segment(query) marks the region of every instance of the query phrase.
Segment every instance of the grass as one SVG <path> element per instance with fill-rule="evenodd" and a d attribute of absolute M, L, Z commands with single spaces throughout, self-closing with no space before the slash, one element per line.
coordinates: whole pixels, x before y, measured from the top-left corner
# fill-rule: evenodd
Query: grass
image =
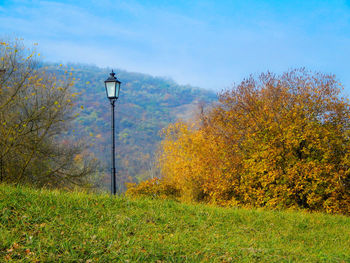
<path fill-rule="evenodd" d="M 34 190 L 29 188 L 0 185 L 0 261 L 29 262 L 178 262 L 350 262 L 350 218 L 345 216 L 282 211 L 265 211 L 221 208 L 202 205 L 181 204 L 177 202 L 145 199 L 133 200 L 123 197 L 112 197 L 105 195 L 96 195 L 43 190 Z"/>

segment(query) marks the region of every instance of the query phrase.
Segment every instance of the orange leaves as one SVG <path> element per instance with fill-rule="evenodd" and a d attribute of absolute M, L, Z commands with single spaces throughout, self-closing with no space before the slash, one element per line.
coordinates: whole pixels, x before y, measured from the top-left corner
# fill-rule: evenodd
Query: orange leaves
<path fill-rule="evenodd" d="M 182 200 L 203 201 L 224 205 L 257 206 L 275 208 L 297 207 L 335 213 L 350 213 L 350 106 L 347 100 L 339 96 L 340 86 L 332 76 L 309 72 L 303 69 L 288 72 L 278 77 L 271 73 L 261 74 L 258 78 L 250 77 L 232 89 L 221 94 L 218 103 L 192 123 L 176 122 L 165 129 L 159 161 L 162 177 L 156 185 L 167 183 L 178 189 Z M 143 187 L 155 189 L 144 183 Z"/>

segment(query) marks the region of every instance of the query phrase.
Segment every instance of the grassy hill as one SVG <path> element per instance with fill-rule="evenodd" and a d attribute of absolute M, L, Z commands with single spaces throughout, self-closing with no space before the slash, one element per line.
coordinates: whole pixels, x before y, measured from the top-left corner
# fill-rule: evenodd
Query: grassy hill
<path fill-rule="evenodd" d="M 171 201 L 149 200 L 131 200 L 125 197 L 112 197 L 105 195 L 98 195 L 42 190 L 34 190 L 29 188 L 0 185 L 0 261 L 41 262 L 350 262 L 350 217 L 320 214 L 311 214 L 299 212 L 265 211 L 218 208 L 201 205 L 187 205 Z"/>

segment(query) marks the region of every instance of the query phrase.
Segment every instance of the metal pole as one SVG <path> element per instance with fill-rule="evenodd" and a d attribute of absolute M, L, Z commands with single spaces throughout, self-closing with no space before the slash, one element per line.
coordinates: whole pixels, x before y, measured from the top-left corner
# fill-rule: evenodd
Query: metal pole
<path fill-rule="evenodd" d="M 116 194 L 116 177 L 115 158 L 115 118 L 114 114 L 115 110 L 115 100 L 111 100 L 112 120 L 112 155 L 112 160 L 111 179 L 111 194 L 114 195 Z"/>

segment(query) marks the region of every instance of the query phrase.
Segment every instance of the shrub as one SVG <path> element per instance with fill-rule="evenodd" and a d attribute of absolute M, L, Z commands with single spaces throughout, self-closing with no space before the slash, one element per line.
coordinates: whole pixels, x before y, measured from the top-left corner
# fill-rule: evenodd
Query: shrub
<path fill-rule="evenodd" d="M 288 71 L 280 76 L 270 73 L 262 74 L 257 77 L 251 76 L 229 90 L 221 93 L 219 97 L 219 102 L 203 113 L 191 124 L 180 122 L 171 125 L 165 130 L 159 162 L 162 178 L 159 183 L 169 182 L 177 188 L 183 199 L 188 200 L 212 202 L 218 204 L 278 208 L 304 208 L 309 210 L 333 213 L 350 213 L 350 106 L 347 100 L 341 96 L 341 85 L 334 76 L 310 72 L 303 69 Z"/>

